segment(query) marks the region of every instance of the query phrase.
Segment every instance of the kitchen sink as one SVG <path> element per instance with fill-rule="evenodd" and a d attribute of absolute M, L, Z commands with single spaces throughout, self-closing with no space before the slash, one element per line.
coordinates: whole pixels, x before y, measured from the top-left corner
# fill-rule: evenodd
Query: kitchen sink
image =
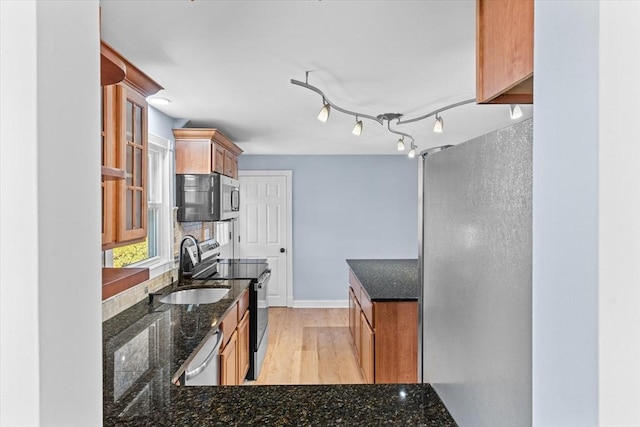
<path fill-rule="evenodd" d="M 224 298 L 229 293 L 229 289 L 225 288 L 199 288 L 195 289 L 179 290 L 166 295 L 159 299 L 160 303 L 171 304 L 208 304 L 216 302 Z"/>

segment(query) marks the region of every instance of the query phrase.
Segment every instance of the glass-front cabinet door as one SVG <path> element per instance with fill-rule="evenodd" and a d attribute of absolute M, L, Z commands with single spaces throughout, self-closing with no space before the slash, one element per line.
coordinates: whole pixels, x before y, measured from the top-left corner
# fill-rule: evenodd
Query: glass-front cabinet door
<path fill-rule="evenodd" d="M 153 95 L 163 88 L 101 40 L 101 59 L 117 66 L 121 72 L 116 76 L 109 74 L 113 69 L 107 68 L 107 82 L 101 89 L 101 123 L 102 227 L 102 250 L 108 250 L 143 242 L 147 235 L 147 158 L 148 136 L 147 125 L 148 105 L 145 97 Z"/>
<path fill-rule="evenodd" d="M 146 238 L 147 213 L 146 182 L 147 170 L 147 104 L 145 98 L 140 94 L 122 84 L 118 86 L 122 118 L 120 132 L 121 141 L 119 157 L 121 168 L 125 170 L 125 179 L 119 182 L 120 209 L 119 216 L 121 220 L 118 226 L 118 241 L 132 241 Z"/>

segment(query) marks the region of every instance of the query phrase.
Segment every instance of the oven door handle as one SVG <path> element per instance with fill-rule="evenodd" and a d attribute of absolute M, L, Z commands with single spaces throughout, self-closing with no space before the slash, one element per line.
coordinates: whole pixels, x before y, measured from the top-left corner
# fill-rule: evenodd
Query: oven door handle
<path fill-rule="evenodd" d="M 270 278 L 271 274 L 271 269 L 267 269 L 261 276 L 259 280 L 256 284 L 256 289 L 262 289 L 263 285 L 267 284 Z"/>

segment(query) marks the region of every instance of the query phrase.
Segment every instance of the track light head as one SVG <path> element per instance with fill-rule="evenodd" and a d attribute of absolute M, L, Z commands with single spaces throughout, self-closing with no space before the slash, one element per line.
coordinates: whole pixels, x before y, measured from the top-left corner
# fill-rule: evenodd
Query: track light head
<path fill-rule="evenodd" d="M 323 104 L 324 104 L 317 117 L 321 122 L 325 122 L 326 123 L 329 117 L 330 113 L 330 106 L 323 98 Z"/>
<path fill-rule="evenodd" d="M 510 118 L 513 120 L 517 119 L 521 117 L 522 117 L 523 113 L 519 104 L 510 104 L 509 109 L 510 107 Z"/>
<path fill-rule="evenodd" d="M 405 150 L 404 137 L 398 139 L 397 146 L 397 150 L 399 151 L 403 151 Z"/>
<path fill-rule="evenodd" d="M 443 128 L 444 126 L 442 117 L 441 117 L 437 114 L 436 113 L 436 118 L 433 129 L 433 132 L 438 133 L 443 133 Z"/>
<path fill-rule="evenodd" d="M 409 159 L 410 158 L 414 158 L 416 154 L 416 148 L 417 148 L 412 142 L 411 144 L 411 148 L 408 154 Z"/>
<path fill-rule="evenodd" d="M 356 122 L 353 128 L 352 133 L 357 136 L 360 136 L 362 132 L 363 124 L 361 120 L 358 120 L 358 118 L 356 115 Z"/>

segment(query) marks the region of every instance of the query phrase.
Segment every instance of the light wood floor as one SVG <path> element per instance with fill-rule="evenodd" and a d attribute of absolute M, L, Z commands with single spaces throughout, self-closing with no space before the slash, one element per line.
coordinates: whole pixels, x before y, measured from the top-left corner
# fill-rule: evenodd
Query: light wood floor
<path fill-rule="evenodd" d="M 269 344 L 264 363 L 258 380 L 245 384 L 355 384 L 364 382 L 359 368 L 348 325 L 348 309 L 321 309 L 317 308 L 299 309 L 272 307 L 269 311 Z"/>

